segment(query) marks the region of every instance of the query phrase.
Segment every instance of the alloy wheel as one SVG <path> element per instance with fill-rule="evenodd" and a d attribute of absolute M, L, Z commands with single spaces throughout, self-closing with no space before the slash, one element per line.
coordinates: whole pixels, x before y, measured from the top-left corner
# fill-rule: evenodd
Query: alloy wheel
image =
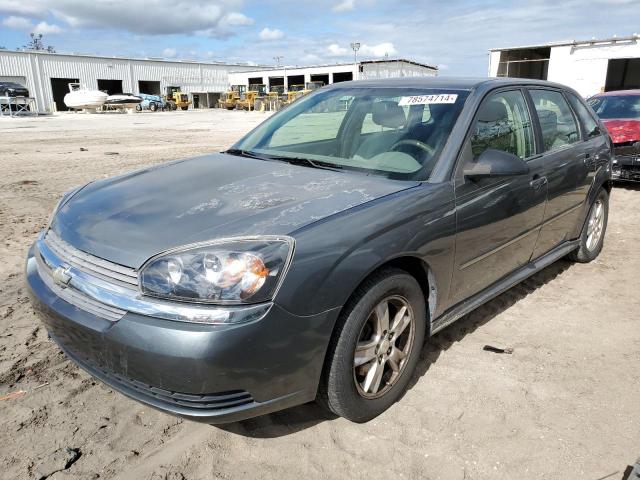
<path fill-rule="evenodd" d="M 401 376 L 414 343 L 415 333 L 415 317 L 410 304 L 403 296 L 390 296 L 379 302 L 370 314 L 362 328 L 355 348 L 353 374 L 354 379 L 358 392 L 362 397 L 370 399 L 380 397 L 389 391 Z"/>
<path fill-rule="evenodd" d="M 586 249 L 593 252 L 599 243 L 604 227 L 604 204 L 601 199 L 597 199 L 592 208 L 588 222 L 587 229 Z"/>

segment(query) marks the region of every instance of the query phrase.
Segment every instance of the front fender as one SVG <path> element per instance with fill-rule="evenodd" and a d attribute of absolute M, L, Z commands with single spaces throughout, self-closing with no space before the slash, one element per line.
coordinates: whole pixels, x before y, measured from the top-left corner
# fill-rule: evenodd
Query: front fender
<path fill-rule="evenodd" d="M 296 250 L 291 267 L 275 300 L 280 306 L 298 315 L 311 315 L 344 305 L 359 284 L 372 272 L 384 264 L 401 257 L 411 257 L 418 258 L 425 262 L 436 284 L 439 298 L 447 298 L 453 263 L 455 235 L 454 191 L 450 183 L 436 184 L 425 184 L 384 197 L 327 218 L 305 227 L 293 234 L 296 240 Z M 446 308 L 438 301 L 436 315 Z"/>

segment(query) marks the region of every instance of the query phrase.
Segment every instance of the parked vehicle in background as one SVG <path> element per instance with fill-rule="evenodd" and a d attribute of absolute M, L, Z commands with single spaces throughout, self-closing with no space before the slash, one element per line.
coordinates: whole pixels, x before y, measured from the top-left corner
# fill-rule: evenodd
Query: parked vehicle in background
<path fill-rule="evenodd" d="M 614 146 L 614 154 L 612 178 L 616 180 L 627 181 L 640 181 L 640 90 L 627 90 L 623 91 L 615 91 L 599 94 L 591 98 L 587 101 L 602 120 L 612 139 Z"/>
<path fill-rule="evenodd" d="M 0 96 L 11 97 L 29 97 L 29 92 L 27 88 L 17 83 L 13 82 L 0 82 Z"/>
<path fill-rule="evenodd" d="M 182 93 L 179 87 L 175 87 L 169 86 L 166 90 L 165 100 L 166 104 L 169 109 L 174 110 L 180 109 L 183 110 L 187 110 L 191 102 L 187 93 Z"/>
<path fill-rule="evenodd" d="M 136 106 L 136 110 L 140 111 L 145 110 L 149 110 L 153 112 L 159 110 L 164 111 L 166 106 L 164 99 L 158 95 L 144 94 L 142 93 L 138 95 L 141 99 L 142 97 L 142 102 Z"/>
<path fill-rule="evenodd" d="M 156 166 L 110 179 L 101 179 L 66 193 L 28 255 L 26 275 L 33 302 L 53 340 L 82 368 L 126 395 L 170 413 L 210 423 L 226 423 L 316 400 L 336 414 L 357 422 L 369 421 L 390 407 L 408 389 L 425 339 L 565 255 L 577 262 L 594 261 L 603 247 L 608 215 L 612 144 L 593 112 L 573 90 L 550 82 L 504 78 L 479 80 L 417 77 L 337 83 L 310 94 L 270 117 L 225 152 Z"/>

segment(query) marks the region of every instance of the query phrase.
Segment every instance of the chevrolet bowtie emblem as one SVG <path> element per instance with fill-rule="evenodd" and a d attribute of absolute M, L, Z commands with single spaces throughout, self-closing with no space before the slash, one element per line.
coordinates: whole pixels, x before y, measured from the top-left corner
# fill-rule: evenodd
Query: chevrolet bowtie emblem
<path fill-rule="evenodd" d="M 55 284 L 62 288 L 66 288 L 71 280 L 72 276 L 71 276 L 69 267 L 59 266 L 53 270 L 52 276 Z"/>

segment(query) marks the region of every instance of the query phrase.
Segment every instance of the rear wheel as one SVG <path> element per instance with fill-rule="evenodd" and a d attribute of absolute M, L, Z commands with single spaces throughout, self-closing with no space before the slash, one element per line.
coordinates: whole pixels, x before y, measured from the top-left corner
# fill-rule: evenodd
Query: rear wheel
<path fill-rule="evenodd" d="M 158 108 L 157 104 L 155 103 L 151 103 L 149 106 L 150 111 L 155 112 Z"/>
<path fill-rule="evenodd" d="M 595 259 L 600 253 L 603 247 L 605 234 L 608 221 L 609 195 L 605 189 L 601 189 L 598 193 L 591 207 L 585 224 L 579 239 L 579 248 L 569 255 L 569 259 L 582 263 L 588 263 Z"/>
<path fill-rule="evenodd" d="M 375 274 L 361 285 L 348 303 L 340 319 L 329 347 L 318 397 L 319 402 L 336 414 L 355 422 L 364 422 L 376 417 L 395 403 L 405 391 L 417 364 L 426 329 L 426 306 L 423 292 L 415 278 L 400 269 L 386 269 Z"/>
<path fill-rule="evenodd" d="M 137 112 L 138 111 L 142 111 L 142 106 L 139 104 L 137 104 L 135 108 Z"/>

